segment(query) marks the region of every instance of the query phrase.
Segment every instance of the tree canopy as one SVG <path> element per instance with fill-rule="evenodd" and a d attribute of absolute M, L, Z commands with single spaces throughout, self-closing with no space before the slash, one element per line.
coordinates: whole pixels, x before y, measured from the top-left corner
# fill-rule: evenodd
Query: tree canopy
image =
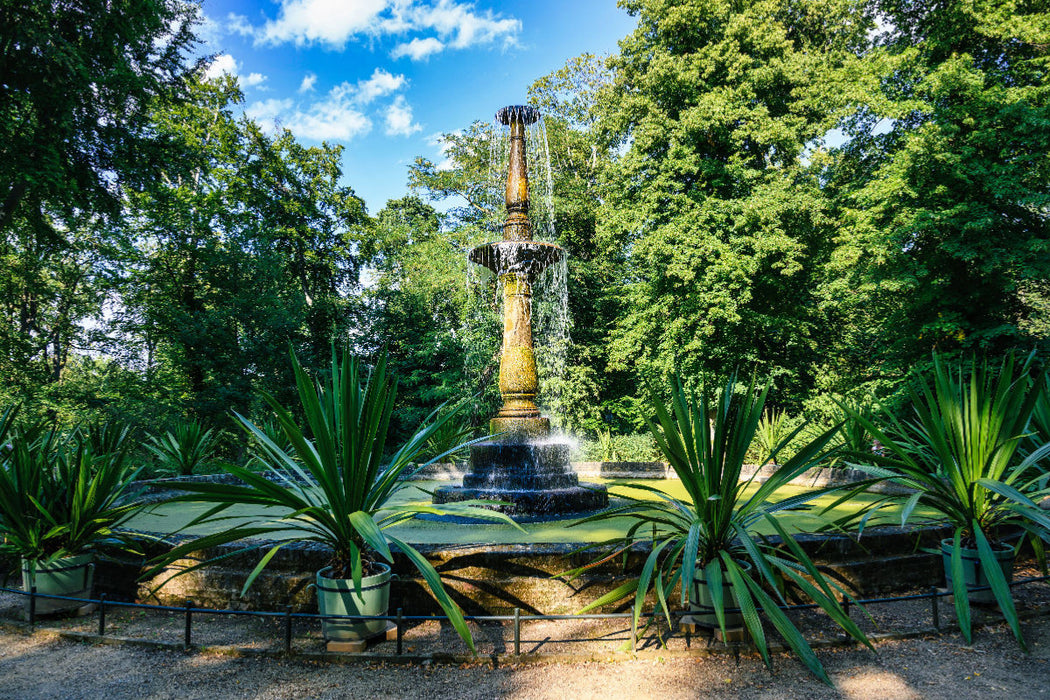
<path fill-rule="evenodd" d="M 528 99 L 543 112 L 552 187 L 553 239 L 567 251 L 568 337 L 558 348 L 566 372 L 544 378 L 540 396 L 563 428 L 580 433 L 632 432 L 643 424 L 638 407 L 649 383 L 673 371 L 693 382 L 752 370 L 773 383 L 771 406 L 814 413 L 832 409 L 824 396 L 887 399 L 911 367 L 938 352 L 998 354 L 1047 348 L 1050 323 L 1050 92 L 1050 14 L 1044 0 L 922 3 L 894 0 L 623 0 L 638 25 L 611 56 L 582 55 L 530 85 Z M 232 410 L 263 416 L 258 389 L 286 397 L 294 390 L 287 351 L 321 368 L 336 341 L 367 357 L 385 349 L 402 382 L 394 429 L 406 429 L 446 402 L 471 397 L 477 426 L 495 409 L 499 335 L 495 279 L 473 274 L 464 256 L 470 248 L 496 237 L 503 197 L 490 168 L 494 131 L 480 121 L 443 136 L 445 163 L 419 158 L 408 168 L 408 192 L 369 215 L 340 167 L 341 146 L 303 144 L 289 131 L 268 132 L 246 117 L 236 79 L 207 80 L 191 58 L 196 8 L 178 1 L 0 3 L 0 347 L 4 394 L 70 420 L 97 412 L 161 424 L 186 415 L 221 424 Z"/>

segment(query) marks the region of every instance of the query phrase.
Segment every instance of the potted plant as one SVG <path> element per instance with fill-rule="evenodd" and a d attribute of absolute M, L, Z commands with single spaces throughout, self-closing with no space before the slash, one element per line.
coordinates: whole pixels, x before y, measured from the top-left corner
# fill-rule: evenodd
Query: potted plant
<path fill-rule="evenodd" d="M 66 434 L 42 424 L 19 429 L 15 424 L 16 409 L 8 409 L 0 419 L 0 444 L 4 445 L 0 460 L 0 552 L 21 559 L 23 590 L 86 600 L 91 597 L 96 556 L 107 549 L 138 551 L 138 538 L 119 529 L 140 508 L 129 491 L 139 471 L 128 467 L 126 431 L 107 430 L 77 431 Z M 43 598 L 35 604 L 38 613 L 53 613 L 77 609 L 81 604 Z M 108 435 L 106 452 L 94 445 L 99 435 Z"/>
<path fill-rule="evenodd" d="M 880 454 L 866 453 L 855 467 L 875 476 L 916 490 L 912 495 L 886 498 L 882 505 L 903 503 L 900 522 L 905 525 L 920 506 L 935 513 L 954 528 L 953 537 L 942 542 L 942 556 L 960 627 L 967 642 L 972 641 L 970 601 L 997 603 L 1020 645 L 1025 648 L 1009 586 L 1015 550 L 1012 543 L 1026 533 L 1040 542 L 1050 534 L 1050 517 L 1036 503 L 1049 495 L 1044 472 L 1031 468 L 1050 453 L 1050 441 L 1032 445 L 1030 424 L 1042 380 L 1034 388 L 1030 377 L 1032 356 L 1018 368 L 1010 357 L 995 371 L 975 360 L 952 367 L 935 353 L 930 374 L 915 373 L 908 389 L 912 416 L 905 421 L 885 413 L 882 427 L 852 408 L 845 407 L 881 445 Z M 990 593 L 969 590 L 990 586 Z"/>
<path fill-rule="evenodd" d="M 417 568 L 454 627 L 473 652 L 474 644 L 461 611 L 444 588 L 435 568 L 416 550 L 390 533 L 389 528 L 421 513 L 469 515 L 515 524 L 506 515 L 467 504 L 440 507 L 389 502 L 392 496 L 406 484 L 403 477 L 447 455 L 446 451 L 419 467 L 414 463 L 432 438 L 455 414 L 446 411 L 430 417 L 416 432 L 387 456 L 388 433 L 395 400 L 396 382 L 389 374 L 386 356 L 382 355 L 366 379 L 361 362 L 345 351 L 341 357 L 334 350 L 330 375 L 322 380 L 311 380 L 293 353 L 292 360 L 305 427 L 269 394 L 262 395 L 274 412 L 287 449 L 239 414 L 237 419 L 259 446 L 256 458 L 266 466 L 262 474 L 230 463 L 224 468 L 243 485 L 185 483 L 172 487 L 189 493 L 171 500 L 214 503 L 215 507 L 190 524 L 221 520 L 226 509 L 237 504 L 281 508 L 289 514 L 279 520 L 238 526 L 176 546 L 146 576 L 155 575 L 169 563 L 195 551 L 247 538 L 295 530 L 298 536 L 271 547 L 245 581 L 244 592 L 281 547 L 292 541 L 312 541 L 331 548 L 330 565 L 317 573 L 318 606 L 322 615 L 386 615 L 394 546 Z M 325 636 L 328 641 L 365 638 L 386 625 L 382 622 L 324 621 Z M 265 546 L 257 540 L 246 543 L 249 548 Z"/>
<path fill-rule="evenodd" d="M 686 392 L 678 378 L 672 381 L 670 408 L 654 396 L 650 401 L 656 418 L 647 422 L 658 447 L 690 497 L 685 501 L 650 486 L 614 484 L 643 492 L 640 496 L 624 495 L 625 502 L 581 522 L 627 518 L 631 521 L 624 538 L 603 544 L 619 543 L 618 551 L 651 537 L 652 550 L 639 577 L 588 605 L 586 611 L 634 595 L 634 616 L 638 621 L 646 595 L 652 590 L 670 624 L 668 601 L 677 585 L 681 603 L 705 615 L 726 635 L 727 626 L 742 623 L 767 664 L 769 655 L 759 609 L 816 677 L 831 683 L 811 648 L 779 606 L 786 603 L 787 586 L 818 605 L 852 637 L 870 646 L 866 637 L 845 612 L 836 598 L 848 594 L 822 574 L 780 521 L 781 515 L 803 509 L 829 488 L 778 498 L 778 490 L 824 458 L 826 446 L 839 426 L 802 445 L 761 483 L 754 474 L 741 481 L 743 468 L 760 423 L 769 387 L 758 392 L 753 384 L 741 392 L 732 378 L 714 397 L 704 390 L 699 398 Z M 774 443 L 763 461 L 773 461 L 801 430 L 801 426 Z M 756 532 L 764 524 L 780 536 L 779 546 Z M 575 576 L 598 562 L 568 573 Z"/>

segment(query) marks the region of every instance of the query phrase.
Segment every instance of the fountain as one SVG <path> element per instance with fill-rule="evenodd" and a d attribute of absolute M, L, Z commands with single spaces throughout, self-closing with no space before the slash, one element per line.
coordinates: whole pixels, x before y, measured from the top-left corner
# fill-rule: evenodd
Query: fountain
<path fill-rule="evenodd" d="M 550 436 L 550 420 L 542 415 L 535 402 L 538 381 L 532 334 L 532 284 L 544 269 L 562 260 L 564 253 L 558 245 L 533 240 L 529 216 L 528 173 L 525 142 L 525 128 L 539 119 L 539 110 L 528 106 L 507 106 L 497 112 L 496 119 L 510 129 L 510 149 L 505 198 L 506 212 L 502 241 L 484 244 L 471 251 L 468 259 L 493 271 L 502 285 L 504 307 L 504 328 L 498 381 L 504 405 L 490 422 L 490 432 L 497 437 L 470 447 L 470 472 L 464 476 L 462 485 L 436 488 L 432 501 L 442 503 L 476 499 L 505 502 L 492 508 L 511 514 L 528 517 L 553 517 L 603 508 L 609 503 L 605 485 L 580 483 L 569 462 L 571 445 Z"/>

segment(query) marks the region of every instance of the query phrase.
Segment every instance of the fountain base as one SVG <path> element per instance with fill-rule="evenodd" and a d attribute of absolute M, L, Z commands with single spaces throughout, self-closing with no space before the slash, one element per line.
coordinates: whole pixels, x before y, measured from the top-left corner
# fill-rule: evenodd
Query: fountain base
<path fill-rule="evenodd" d="M 437 504 L 476 500 L 503 502 L 489 507 L 506 514 L 533 517 L 555 517 L 601 509 L 608 505 L 607 489 L 604 485 L 580 482 L 569 462 L 570 448 L 568 443 L 549 440 L 530 441 L 484 441 L 471 447 L 471 471 L 464 476 L 462 486 L 443 486 L 434 491 L 433 502 Z"/>
<path fill-rule="evenodd" d="M 499 501 L 505 503 L 485 507 L 508 514 L 543 518 L 568 517 L 604 508 L 609 504 L 605 485 L 590 483 L 581 483 L 573 487 L 540 490 L 526 489 L 484 489 L 459 486 L 444 486 L 435 490 L 433 500 L 435 504 L 449 503 L 472 500 Z"/>

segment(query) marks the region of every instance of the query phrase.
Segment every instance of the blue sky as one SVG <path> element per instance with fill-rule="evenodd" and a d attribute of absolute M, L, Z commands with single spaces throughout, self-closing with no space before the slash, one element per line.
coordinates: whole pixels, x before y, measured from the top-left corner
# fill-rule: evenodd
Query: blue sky
<path fill-rule="evenodd" d="M 568 59 L 585 52 L 604 54 L 616 51 L 618 41 L 632 30 L 635 22 L 611 0 L 537 0 L 532 2 L 436 0 L 287 0 L 255 2 L 244 0 L 203 0 L 205 52 L 218 55 L 209 71 L 237 74 L 246 98 L 246 112 L 271 129 L 275 122 L 291 129 L 303 143 L 312 144 L 325 140 L 344 144 L 343 177 L 365 201 L 370 213 L 376 214 L 388 199 L 402 196 L 407 191 L 407 166 L 419 155 L 441 162 L 440 134 L 464 128 L 477 119 L 489 121 L 498 107 L 524 102 L 530 82 L 563 66 Z"/>

